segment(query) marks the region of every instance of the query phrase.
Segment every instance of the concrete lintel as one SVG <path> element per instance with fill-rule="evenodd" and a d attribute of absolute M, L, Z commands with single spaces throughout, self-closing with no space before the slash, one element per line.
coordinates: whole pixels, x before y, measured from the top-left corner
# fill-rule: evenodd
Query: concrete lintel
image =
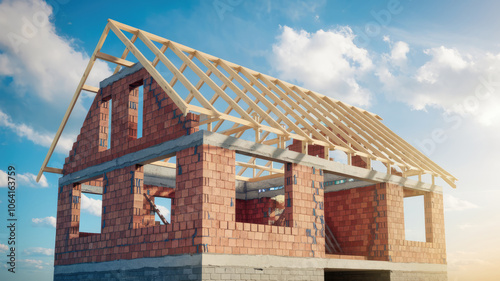
<path fill-rule="evenodd" d="M 244 192 L 238 192 L 236 193 L 236 197 L 237 199 L 248 200 L 262 198 L 270 198 L 274 197 L 278 195 L 284 195 L 284 189 L 281 189 L 277 190 L 262 192 L 257 191 L 259 190 L 255 190 Z"/>
<path fill-rule="evenodd" d="M 172 168 L 152 165 L 144 165 L 144 184 L 149 185 L 167 187 L 176 188 L 176 169 Z"/>
<path fill-rule="evenodd" d="M 94 186 L 85 184 L 82 184 L 81 187 L 81 192 L 84 193 L 93 194 L 102 195 L 103 193 L 103 187 L 98 186 Z"/>

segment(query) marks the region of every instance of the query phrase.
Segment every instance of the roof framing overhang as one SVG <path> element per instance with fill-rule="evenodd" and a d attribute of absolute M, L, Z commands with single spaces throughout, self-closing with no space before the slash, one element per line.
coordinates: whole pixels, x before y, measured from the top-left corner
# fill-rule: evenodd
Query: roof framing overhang
<path fill-rule="evenodd" d="M 381 122 L 382 118 L 377 115 L 334 99 L 230 62 L 136 28 L 109 19 L 75 92 L 37 176 L 38 182 L 43 172 L 62 173 L 60 169 L 46 167 L 82 90 L 97 93 L 100 88 L 85 84 L 94 63 L 98 59 L 116 64 L 115 74 L 123 67 L 132 67 L 135 63 L 126 59 L 130 52 L 186 116 L 189 111 L 203 115 L 200 125 L 206 125 L 208 130 L 239 138 L 249 130 L 255 130 L 255 142 L 284 148 L 286 141 L 292 139 L 303 141 L 302 153 L 307 153 L 307 144 L 325 146 L 325 158 L 329 159 L 329 151 L 338 150 L 345 152 L 349 158 L 356 155 L 364 157 L 370 169 L 372 160 L 382 162 L 390 174 L 392 167 L 399 167 L 405 177 L 426 174 L 431 175 L 434 184 L 434 177 L 440 177 L 453 188 L 457 179 L 389 129 Z M 115 35 L 126 48 L 120 57 L 100 52 L 110 31 Z M 251 161 L 240 165 L 244 169 L 251 168 L 276 173 L 269 165 L 259 166 Z M 154 56 L 151 61 L 139 49 L 137 42 L 141 42 Z M 160 64 L 170 72 L 172 78 L 169 83 L 158 68 Z M 181 86 L 185 91 L 184 97 L 176 88 Z M 174 60 L 181 63 L 180 67 L 175 65 Z M 211 97 L 207 99 L 207 91 L 211 92 Z M 185 75 L 188 68 L 191 75 Z M 227 127 L 228 121 L 233 126 Z"/>

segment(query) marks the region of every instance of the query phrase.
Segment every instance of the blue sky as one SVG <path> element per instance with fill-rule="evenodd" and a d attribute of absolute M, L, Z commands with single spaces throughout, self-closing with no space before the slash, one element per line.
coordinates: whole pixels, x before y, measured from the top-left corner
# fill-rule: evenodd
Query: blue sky
<path fill-rule="evenodd" d="M 500 83 L 500 47 L 498 10 L 500 4 L 496 1 L 411 1 L 407 0 L 361 1 L 259 1 L 239 0 L 177 1 L 85 1 L 53 0 L 48 2 L 20 0 L 0 2 L 0 221 L 6 222 L 6 181 L 4 173 L 13 164 L 18 172 L 18 274 L 10 275 L 0 266 L 0 280 L 51 280 L 55 231 L 57 176 L 47 173 L 39 184 L 34 179 L 90 56 L 109 18 L 128 24 L 219 57 L 286 80 L 372 111 L 383 117 L 385 124 L 458 178 L 458 188 L 454 190 L 444 184 L 447 245 L 450 280 L 498 280 L 499 276 L 495 266 L 500 260 L 496 253 L 500 246 L 499 230 L 500 208 L 495 200 L 500 194 L 500 189 L 495 177 L 499 152 L 496 144 L 500 142 Z M 49 166 L 61 168 L 93 97 L 84 93 L 77 105 Z M 89 80 L 93 86 L 109 75 L 112 66 L 98 62 Z M 95 201 L 88 199 L 83 211 L 90 220 L 98 221 Z M 116 40 L 110 40 L 103 51 L 120 55 L 124 47 Z M 3 226 L 0 231 L 0 260 L 3 264 L 7 234 Z"/>

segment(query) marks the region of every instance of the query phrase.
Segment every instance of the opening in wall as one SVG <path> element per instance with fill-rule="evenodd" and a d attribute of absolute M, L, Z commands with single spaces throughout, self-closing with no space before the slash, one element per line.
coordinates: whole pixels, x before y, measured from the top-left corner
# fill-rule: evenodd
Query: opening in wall
<path fill-rule="evenodd" d="M 79 234 L 80 237 L 83 237 L 92 235 L 102 233 L 102 217 L 103 209 L 102 205 L 103 193 L 103 178 L 99 178 L 81 184 L 80 211 Z"/>
<path fill-rule="evenodd" d="M 108 117 L 107 115 L 108 120 L 107 135 L 107 139 L 106 148 L 109 149 L 111 148 L 112 124 L 112 101 L 111 99 L 107 101 L 108 113 Z"/>
<path fill-rule="evenodd" d="M 169 224 L 171 221 L 171 198 L 154 197 L 154 201 L 156 206 L 160 213 L 166 220 Z M 156 215 L 155 213 L 155 223 L 156 225 L 161 224 L 163 224 L 162 220 L 157 213 Z"/>
<path fill-rule="evenodd" d="M 425 219 L 424 196 L 418 192 L 409 190 L 405 190 L 404 205 L 404 218 L 405 240 L 424 242 L 426 242 Z"/>
<path fill-rule="evenodd" d="M 141 138 L 143 135 L 143 120 L 144 100 L 144 88 L 143 86 L 139 86 L 138 89 L 138 117 L 137 138 Z"/>
<path fill-rule="evenodd" d="M 99 151 L 105 151 L 111 147 L 111 127 L 112 125 L 111 121 L 112 111 L 112 99 L 102 100 L 100 105 L 99 124 Z"/>
<path fill-rule="evenodd" d="M 284 177 L 284 164 L 239 154 L 236 154 L 236 198 L 235 202 L 236 212 L 236 221 L 258 224 L 285 226 L 284 218 L 285 202 Z"/>
<path fill-rule="evenodd" d="M 143 80 L 141 80 L 129 85 L 130 94 L 129 99 L 129 107 L 130 121 L 132 124 L 132 128 L 130 128 L 129 136 L 134 137 L 138 139 L 143 136 L 143 123 L 144 101 L 144 93 Z"/>
<path fill-rule="evenodd" d="M 82 193 L 81 196 L 80 224 L 80 237 L 85 236 L 85 233 L 101 233 L 102 207 L 102 195 L 93 194 L 87 193 Z"/>

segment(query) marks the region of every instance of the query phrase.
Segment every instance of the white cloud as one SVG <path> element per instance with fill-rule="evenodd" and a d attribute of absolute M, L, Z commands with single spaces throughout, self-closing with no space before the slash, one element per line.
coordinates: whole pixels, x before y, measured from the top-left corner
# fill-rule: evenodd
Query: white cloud
<path fill-rule="evenodd" d="M 31 267 L 34 267 L 38 269 L 43 269 L 43 264 L 45 263 L 41 260 L 25 259 L 20 260 L 18 261 L 23 265 Z"/>
<path fill-rule="evenodd" d="M 454 271 L 458 267 L 474 265 L 480 265 L 489 264 L 489 262 L 483 259 L 477 258 L 478 254 L 479 253 L 473 252 L 457 251 L 448 254 L 448 264 Z"/>
<path fill-rule="evenodd" d="M 17 180 L 18 178 L 20 184 L 23 184 L 32 187 L 39 187 L 37 186 L 44 187 L 48 187 L 48 183 L 46 178 L 43 174 L 38 183 L 36 181 L 36 175 L 29 173 L 25 173 L 23 174 L 18 174 L 17 176 Z"/>
<path fill-rule="evenodd" d="M 15 175 L 17 182 L 18 180 L 17 185 L 20 186 L 22 185 L 32 187 L 48 187 L 48 183 L 46 178 L 43 174 L 38 183 L 36 181 L 36 177 L 34 174 L 30 173 L 25 173 L 23 174 L 17 174 Z M 1 170 L 0 171 L 0 188 L 3 187 L 7 187 L 8 183 L 8 175 L 5 171 Z"/>
<path fill-rule="evenodd" d="M 8 246 L 4 244 L 2 244 L 0 242 L 0 252 L 4 252 L 8 250 Z"/>
<path fill-rule="evenodd" d="M 52 216 L 48 216 L 50 217 L 40 218 L 33 218 L 32 221 L 32 225 L 36 227 L 51 227 L 55 228 L 56 226 L 56 218 Z"/>
<path fill-rule="evenodd" d="M 470 209 L 478 208 L 478 206 L 472 203 L 467 201 L 448 194 L 447 193 L 444 197 L 444 203 L 445 211 L 458 211 Z"/>
<path fill-rule="evenodd" d="M 273 46 L 273 56 L 270 62 L 280 78 L 300 84 L 307 88 L 353 104 L 368 106 L 372 97 L 371 92 L 359 83 L 365 74 L 374 67 L 367 50 L 356 46 L 353 42 L 355 36 L 349 27 L 340 27 L 334 30 L 319 30 L 314 33 L 309 33 L 303 30 L 295 30 L 285 25 Z"/>
<path fill-rule="evenodd" d="M 167 218 L 168 217 L 170 216 L 170 212 L 169 209 L 168 209 L 164 206 L 160 205 L 156 205 L 158 209 L 163 216 Z"/>
<path fill-rule="evenodd" d="M 11 120 L 13 119 L 1 110 L 0 109 L 0 127 L 3 127 L 9 129 L 15 133 L 18 137 L 27 139 L 35 144 L 40 145 L 46 147 L 50 147 L 55 134 L 43 133 L 38 132 L 31 127 L 23 123 L 16 123 Z M 74 137 L 67 137 L 63 135 L 60 139 L 55 151 L 66 154 L 72 148 L 73 142 Z"/>
<path fill-rule="evenodd" d="M 1 170 L 0 171 L 0 188 L 3 187 L 7 187 L 8 185 L 8 175 L 5 171 Z"/>
<path fill-rule="evenodd" d="M 89 59 L 89 55 L 76 50 L 73 40 L 57 34 L 55 26 L 51 21 L 54 16 L 52 7 L 42 0 L 5 0 L 0 5 L 0 51 L 0 75 L 12 77 L 15 88 L 21 90 L 20 94 L 36 95 L 46 102 L 64 104 L 71 99 L 72 94 L 76 88 Z M 97 61 L 88 79 L 87 84 L 97 86 L 98 82 L 112 73 L 108 65 L 102 61 Z"/>
<path fill-rule="evenodd" d="M 407 43 L 400 41 L 399 41 L 395 43 L 391 51 L 391 59 L 396 62 L 406 61 L 407 57 L 407 53 L 410 51 L 409 46 Z"/>
<path fill-rule="evenodd" d="M 414 65 L 404 69 L 395 68 L 393 62 L 388 59 L 382 59 L 375 73 L 384 86 L 383 90 L 389 98 L 405 102 L 415 109 L 423 110 L 429 107 L 437 107 L 450 114 L 455 114 L 467 119 L 473 120 L 484 126 L 494 125 L 500 123 L 500 112 L 498 108 L 500 104 L 500 54 L 483 53 L 469 54 L 458 49 L 441 46 L 424 50 L 423 53 L 428 56 L 420 66 Z"/>
<path fill-rule="evenodd" d="M 33 248 L 29 248 L 24 250 L 24 253 L 28 255 L 43 255 L 50 256 L 54 255 L 54 249 L 45 248 L 39 247 L 35 247 Z"/>
<path fill-rule="evenodd" d="M 102 208 L 102 201 L 100 200 L 87 197 L 84 193 L 81 196 L 81 210 L 82 210 L 95 216 L 101 216 Z"/>
<path fill-rule="evenodd" d="M 417 81 L 422 82 L 433 84 L 437 82 L 441 75 L 449 71 L 457 72 L 458 73 L 463 70 L 468 66 L 468 62 L 466 62 L 461 54 L 455 49 L 448 49 L 443 46 L 442 47 L 424 50 L 424 53 L 431 56 L 433 58 L 418 69 L 418 73 L 416 77 Z"/>

